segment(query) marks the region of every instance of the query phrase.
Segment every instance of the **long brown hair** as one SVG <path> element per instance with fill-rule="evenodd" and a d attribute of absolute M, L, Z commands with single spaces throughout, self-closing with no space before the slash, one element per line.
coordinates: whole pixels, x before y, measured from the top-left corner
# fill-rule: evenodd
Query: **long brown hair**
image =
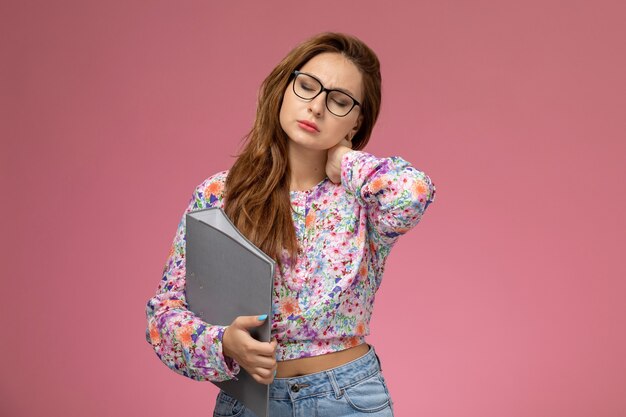
<path fill-rule="evenodd" d="M 364 96 L 361 107 L 362 122 L 358 131 L 352 139 L 352 148 L 358 150 L 363 149 L 368 141 L 379 113 L 381 100 L 381 80 L 379 60 L 373 51 L 359 39 L 349 35 L 338 33 L 322 33 L 298 45 L 282 60 L 263 82 L 259 92 L 255 123 L 245 138 L 245 147 L 230 170 L 225 183 L 225 212 L 242 233 L 253 243 L 280 264 L 282 251 L 286 250 L 292 260 L 295 256 L 298 248 L 291 212 L 290 195 L 290 170 L 288 156 L 288 137 L 280 126 L 279 115 L 285 90 L 290 82 L 293 71 L 299 69 L 315 56 L 324 52 L 340 53 L 354 63 L 362 74 Z"/>

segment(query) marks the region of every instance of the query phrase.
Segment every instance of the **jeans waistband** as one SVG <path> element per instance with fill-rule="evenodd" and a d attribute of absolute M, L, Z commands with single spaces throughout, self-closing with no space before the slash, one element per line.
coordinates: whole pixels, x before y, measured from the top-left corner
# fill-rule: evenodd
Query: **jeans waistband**
<path fill-rule="evenodd" d="M 337 397 L 341 396 L 342 388 L 346 388 L 374 375 L 382 370 L 379 359 L 375 352 L 374 347 L 370 345 L 369 351 L 362 356 L 338 367 L 315 373 L 301 376 L 286 378 L 275 378 L 269 388 L 269 393 L 270 399 L 279 399 L 292 400 L 334 392 Z"/>

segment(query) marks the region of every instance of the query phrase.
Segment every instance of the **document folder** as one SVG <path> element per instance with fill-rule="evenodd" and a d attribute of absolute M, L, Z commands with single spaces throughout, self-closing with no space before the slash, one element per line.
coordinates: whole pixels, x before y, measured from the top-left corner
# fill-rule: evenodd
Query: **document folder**
<path fill-rule="evenodd" d="M 186 297 L 189 309 L 206 322 L 215 325 L 230 325 L 237 316 L 268 314 L 268 319 L 260 326 L 250 330 L 251 336 L 260 341 L 269 342 L 271 330 L 273 278 L 275 267 L 275 261 L 264 253 L 244 237 L 220 208 L 211 208 L 187 213 L 186 218 Z M 256 382 L 242 367 L 236 379 L 213 383 L 218 387 L 241 402 L 259 417 L 268 417 L 269 398 L 269 386 Z"/>

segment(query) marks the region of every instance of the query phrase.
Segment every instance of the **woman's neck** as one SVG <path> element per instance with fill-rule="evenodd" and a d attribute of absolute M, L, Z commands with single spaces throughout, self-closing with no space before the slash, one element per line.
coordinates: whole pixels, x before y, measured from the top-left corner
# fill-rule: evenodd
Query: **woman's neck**
<path fill-rule="evenodd" d="M 290 143 L 289 150 L 289 159 L 291 175 L 290 182 L 290 191 L 305 191 L 312 188 L 323 180 L 326 176 L 325 168 L 328 154 L 326 150 L 312 150 L 300 147 L 297 145 Z"/>

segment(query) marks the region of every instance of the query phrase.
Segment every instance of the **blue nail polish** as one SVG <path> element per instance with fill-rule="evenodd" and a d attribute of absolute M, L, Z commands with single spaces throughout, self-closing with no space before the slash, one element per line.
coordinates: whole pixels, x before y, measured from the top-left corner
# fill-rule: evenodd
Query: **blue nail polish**
<path fill-rule="evenodd" d="M 263 321 L 267 318 L 267 314 L 263 314 L 263 315 L 258 316 L 258 320 Z"/>

